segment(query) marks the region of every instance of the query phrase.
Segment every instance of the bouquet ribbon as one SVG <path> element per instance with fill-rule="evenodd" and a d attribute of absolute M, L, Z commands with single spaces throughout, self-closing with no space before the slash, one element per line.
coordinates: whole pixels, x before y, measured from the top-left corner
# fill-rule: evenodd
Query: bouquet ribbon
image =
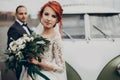
<path fill-rule="evenodd" d="M 32 74 L 35 73 L 37 74 L 46 80 L 50 80 L 47 76 L 42 73 L 37 69 L 36 69 L 34 65 L 29 65 L 28 69 L 28 73 L 32 79 L 33 80 L 35 80 Z M 21 60 L 21 63 L 26 63 L 27 62 L 28 64 L 27 60 Z"/>

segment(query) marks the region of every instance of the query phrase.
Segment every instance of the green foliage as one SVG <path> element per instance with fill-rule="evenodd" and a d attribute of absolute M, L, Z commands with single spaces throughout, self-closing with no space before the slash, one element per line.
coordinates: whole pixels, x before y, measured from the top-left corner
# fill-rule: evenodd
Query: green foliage
<path fill-rule="evenodd" d="M 24 37 L 22 37 L 15 41 L 15 40 L 10 43 L 10 46 L 6 52 L 6 53 L 8 56 L 8 57 L 5 62 L 7 66 L 8 69 L 14 70 L 20 66 L 18 65 L 23 65 L 27 67 L 30 67 L 27 65 L 31 65 L 31 64 L 27 62 L 28 57 L 29 58 L 33 58 L 33 57 L 39 61 L 41 61 L 41 59 L 39 55 L 43 53 L 45 53 L 43 52 L 49 49 L 49 47 L 50 41 L 45 38 L 44 38 L 41 36 L 34 33 L 33 33 L 29 36 L 25 34 L 22 36 Z M 36 66 L 35 64 L 34 66 Z"/>

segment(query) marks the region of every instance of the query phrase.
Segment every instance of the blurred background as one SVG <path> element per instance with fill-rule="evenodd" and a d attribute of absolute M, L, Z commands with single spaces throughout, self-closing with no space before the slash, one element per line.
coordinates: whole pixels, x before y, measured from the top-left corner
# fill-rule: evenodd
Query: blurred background
<path fill-rule="evenodd" d="M 28 10 L 29 16 L 28 23 L 31 28 L 33 27 L 37 27 L 39 25 L 39 21 L 37 17 L 38 12 L 43 4 L 47 2 L 48 1 L 50 0 L 0 0 L 0 56 L 4 55 L 3 52 L 4 54 L 7 44 L 6 46 L 7 40 L 7 32 L 8 28 L 12 25 L 15 19 L 14 14 L 14 12 L 17 6 L 21 4 L 26 6 Z M 60 2 L 64 10 L 64 7 L 76 5 L 83 6 L 88 6 L 86 5 L 93 6 L 97 6 L 95 5 L 99 6 L 111 8 L 118 10 L 120 10 L 120 0 L 58 0 L 56 1 Z"/>

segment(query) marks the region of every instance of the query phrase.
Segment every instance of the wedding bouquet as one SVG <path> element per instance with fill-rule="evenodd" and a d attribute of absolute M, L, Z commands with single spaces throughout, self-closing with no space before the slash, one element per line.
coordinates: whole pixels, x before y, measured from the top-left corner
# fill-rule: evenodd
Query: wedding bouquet
<path fill-rule="evenodd" d="M 33 33 L 29 36 L 26 34 L 22 35 L 24 36 L 16 40 L 14 40 L 10 43 L 9 47 L 6 52 L 6 53 L 8 56 L 8 57 L 5 62 L 7 66 L 8 69 L 14 70 L 18 68 L 19 66 L 24 65 L 26 67 L 28 67 L 28 73 L 32 78 L 33 80 L 33 78 L 32 74 L 35 73 L 39 74 L 40 76 L 41 74 L 38 69 L 38 68 L 35 67 L 39 67 L 33 64 L 31 64 L 26 60 L 34 57 L 36 60 L 41 61 L 41 59 L 39 55 L 43 53 L 45 51 L 49 49 L 49 47 L 50 41 L 42 37 L 41 36 L 34 33 Z M 43 77 L 47 77 L 45 76 L 42 74 Z"/>

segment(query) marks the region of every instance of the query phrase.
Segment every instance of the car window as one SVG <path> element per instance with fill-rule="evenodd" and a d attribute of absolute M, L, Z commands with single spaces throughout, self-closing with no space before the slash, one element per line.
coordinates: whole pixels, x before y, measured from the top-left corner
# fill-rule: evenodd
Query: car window
<path fill-rule="evenodd" d="M 63 17 L 63 26 L 64 38 L 69 39 L 69 38 L 78 39 L 85 39 L 85 30 L 84 19 L 84 15 L 76 14 L 64 14 Z"/>
<path fill-rule="evenodd" d="M 120 18 L 118 14 L 94 14 L 96 15 L 92 14 L 90 16 L 90 31 L 91 33 L 90 34 L 91 38 L 107 38 L 105 37 L 110 38 L 120 38 Z"/>

